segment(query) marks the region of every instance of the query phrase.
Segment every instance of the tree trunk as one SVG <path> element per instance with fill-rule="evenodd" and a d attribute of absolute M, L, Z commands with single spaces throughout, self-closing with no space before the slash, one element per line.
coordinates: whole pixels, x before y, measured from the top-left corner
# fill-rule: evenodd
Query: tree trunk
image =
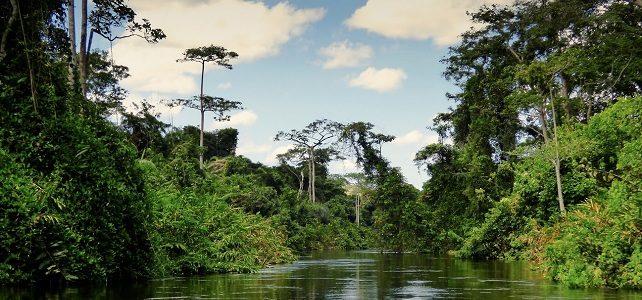
<path fill-rule="evenodd" d="M 303 191 L 304 185 L 304 174 L 302 170 L 301 169 L 299 180 L 299 189 L 297 195 L 297 200 L 299 200 L 301 195 Z"/>
<path fill-rule="evenodd" d="M 593 111 L 593 99 L 591 98 L 589 98 L 588 101 L 586 116 L 586 123 L 588 123 L 588 120 L 592 117 Z"/>
<path fill-rule="evenodd" d="M 556 178 L 557 192 L 559 208 L 561 213 L 565 213 L 565 208 L 562 189 L 561 173 L 559 147 L 559 143 L 558 138 L 556 116 L 555 106 L 553 103 L 552 107 L 553 121 L 553 130 L 555 146 L 555 154 L 554 165 Z M 552 91 L 551 93 L 551 99 L 552 97 Z"/>
<path fill-rule="evenodd" d="M 68 79 L 71 87 L 73 87 L 75 82 L 74 73 L 76 69 L 77 65 L 76 39 L 75 18 L 75 13 L 74 0 L 68 0 L 67 6 L 68 28 L 70 54 L 69 71 L 69 75 Z"/>
<path fill-rule="evenodd" d="M 571 122 L 572 117 L 572 113 L 569 94 L 568 85 L 568 83 L 566 77 L 562 74 L 560 74 L 560 79 L 561 83 L 560 90 L 560 96 L 563 100 L 564 105 L 565 117 L 564 119 L 566 124 L 570 124 Z"/>
<path fill-rule="evenodd" d="M 6 46 L 9 33 L 13 24 L 18 17 L 19 15 L 18 7 L 18 3 L 17 0 L 10 0 L 10 1 L 12 8 L 11 15 L 5 28 L 0 41 L 0 62 L 5 58 L 7 54 L 6 51 Z"/>
<path fill-rule="evenodd" d="M 544 143 L 547 144 L 549 143 L 549 137 L 546 118 L 546 111 L 544 99 L 540 104 L 539 113 L 538 115 L 540 123 L 542 135 L 543 135 Z"/>
<path fill-rule="evenodd" d="M 355 224 L 358 226 L 360 223 L 360 197 L 357 193 L 355 201 Z"/>
<path fill-rule="evenodd" d="M 316 183 L 315 184 L 316 176 L 316 166 L 315 160 L 314 149 L 312 149 L 311 154 L 311 163 L 312 167 L 311 176 L 312 199 L 312 202 L 315 203 L 316 201 L 316 187 L 315 189 Z"/>
<path fill-rule="evenodd" d="M 87 93 L 87 73 L 88 69 L 87 62 L 88 64 L 87 43 L 87 33 L 88 29 L 87 25 L 88 13 L 88 5 L 87 0 L 81 0 L 81 25 L 80 36 L 79 59 L 79 73 L 80 77 L 79 79 L 81 86 L 82 95 L 85 96 Z"/>
<path fill-rule="evenodd" d="M 309 152 L 308 155 L 308 196 L 310 201 L 313 201 L 312 194 L 312 158 L 311 151 L 312 150 L 308 149 Z"/>
<path fill-rule="evenodd" d="M 203 93 L 204 71 L 204 66 L 205 62 L 203 60 L 202 65 L 201 83 L 200 86 L 200 111 L 201 115 L 200 130 L 200 142 L 199 144 L 201 148 L 200 150 L 199 163 L 201 169 L 203 169 L 203 164 L 204 148 L 203 150 L 204 144 L 204 116 L 205 110 L 204 112 Z"/>

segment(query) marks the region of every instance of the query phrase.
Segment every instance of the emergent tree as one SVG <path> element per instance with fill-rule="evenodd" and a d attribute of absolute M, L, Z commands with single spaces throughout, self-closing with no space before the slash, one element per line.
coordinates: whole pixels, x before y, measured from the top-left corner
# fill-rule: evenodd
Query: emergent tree
<path fill-rule="evenodd" d="M 204 152 L 206 152 L 204 148 L 204 115 L 206 111 L 215 113 L 214 121 L 229 121 L 230 117 L 228 111 L 242 109 L 241 102 L 229 100 L 219 97 L 214 97 L 201 94 L 201 96 L 195 96 L 189 99 L 173 99 L 167 104 L 170 106 L 181 106 L 199 110 L 201 114 L 200 133 L 200 139 L 199 146 L 202 148 L 199 157 L 200 167 L 203 168 Z"/>
<path fill-rule="evenodd" d="M 225 47 L 211 45 L 195 48 L 191 48 L 184 51 L 182 59 L 177 60 L 177 62 L 196 62 L 201 64 L 200 96 L 189 99 L 180 99 L 173 102 L 175 104 L 186 106 L 190 108 L 199 109 L 201 113 L 201 119 L 200 126 L 201 130 L 200 141 L 200 146 L 203 147 L 204 117 L 205 111 L 217 112 L 217 120 L 222 121 L 229 120 L 229 116 L 225 115 L 226 112 L 235 109 L 241 109 L 240 102 L 227 100 L 222 98 L 216 97 L 205 96 L 203 91 L 205 64 L 211 62 L 228 69 L 232 69 L 232 65 L 228 61 L 239 56 L 236 52 L 228 51 Z M 201 154 L 199 159 L 201 168 L 203 167 L 203 155 Z"/>
<path fill-rule="evenodd" d="M 308 124 L 303 130 L 292 130 L 288 132 L 279 131 L 275 138 L 275 141 L 289 141 L 294 143 L 295 149 L 300 150 L 297 152 L 305 153 L 308 166 L 309 181 L 308 182 L 308 193 L 311 201 L 316 202 L 315 177 L 316 167 L 315 151 L 324 148 L 331 147 L 340 134 L 343 126 L 339 123 L 325 119 L 321 119 Z"/>

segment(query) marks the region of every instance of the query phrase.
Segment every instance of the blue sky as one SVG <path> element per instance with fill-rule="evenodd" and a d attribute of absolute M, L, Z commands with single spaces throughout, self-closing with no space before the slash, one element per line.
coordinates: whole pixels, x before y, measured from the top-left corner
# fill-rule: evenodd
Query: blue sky
<path fill-rule="evenodd" d="M 232 113 L 231 122 L 219 124 L 206 120 L 206 128 L 235 127 L 240 133 L 237 153 L 269 165 L 275 163 L 274 156 L 288 148 L 288 143 L 272 141 L 277 132 L 302 128 L 314 120 L 324 118 L 340 122 L 365 121 L 375 124 L 376 131 L 397 136 L 396 141 L 383 147 L 383 154 L 396 166 L 401 167 L 409 182 L 419 187 L 428 178 L 413 165 L 412 158 L 421 147 L 436 140 L 435 134 L 427 129 L 435 115 L 455 105 L 446 99 L 445 92 L 456 92 L 456 88 L 442 77 L 444 66 L 438 61 L 447 54 L 448 47 L 458 42 L 457 34 L 471 26 L 464 13 L 490 1 L 482 0 L 453 1 L 447 0 L 350 0 L 332 1 L 310 0 L 291 1 L 197 0 L 179 0 L 163 1 L 139 0 L 128 2 L 141 17 L 149 18 L 154 25 L 163 29 L 169 37 L 157 45 L 149 45 L 138 39 L 124 39 L 114 45 L 115 63 L 129 65 L 131 76 L 122 83 L 130 92 L 129 103 L 146 99 L 155 104 L 162 99 L 198 95 L 199 65 L 195 63 L 175 63 L 184 49 L 212 44 L 223 46 L 240 54 L 239 59 L 233 62 L 233 71 L 210 66 L 205 77 L 205 94 L 242 101 L 246 110 Z M 158 105 L 163 120 L 176 126 L 197 125 L 199 120 L 197 111 L 171 109 Z M 334 172 L 352 172 L 355 167 L 351 161 L 332 163 Z"/>

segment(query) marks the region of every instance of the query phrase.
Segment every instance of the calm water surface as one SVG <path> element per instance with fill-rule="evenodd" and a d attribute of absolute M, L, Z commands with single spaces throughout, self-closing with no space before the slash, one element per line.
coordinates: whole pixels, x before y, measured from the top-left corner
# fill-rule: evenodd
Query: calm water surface
<path fill-rule="evenodd" d="M 446 258 L 436 258 L 426 255 L 381 253 L 374 251 L 353 252 L 319 252 L 291 264 L 265 269 L 255 274 L 223 275 L 156 280 L 141 284 L 71 288 L 59 291 L 46 291 L 42 289 L 0 289 L 0 299 L 220 299 L 510 299 L 642 299 L 642 292 L 618 291 L 605 289 L 579 290 L 567 289 L 543 279 L 537 272 L 531 271 L 526 263 L 476 262 Z"/>

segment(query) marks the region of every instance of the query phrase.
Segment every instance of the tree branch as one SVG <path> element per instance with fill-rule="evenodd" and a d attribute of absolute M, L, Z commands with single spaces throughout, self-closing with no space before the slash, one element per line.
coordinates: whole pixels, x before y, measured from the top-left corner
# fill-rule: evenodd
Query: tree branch
<path fill-rule="evenodd" d="M 6 51 L 6 47 L 8 35 L 11 29 L 12 25 L 15 21 L 18 16 L 18 5 L 17 0 L 10 0 L 11 5 L 12 7 L 12 11 L 6 27 L 3 33 L 2 38 L 0 42 L 0 63 L 5 58 L 7 54 Z"/>
<path fill-rule="evenodd" d="M 514 56 L 515 56 L 521 64 L 523 61 L 522 57 L 520 56 L 519 55 L 512 47 L 509 46 L 511 45 L 506 45 L 506 47 L 513 55 Z"/>

